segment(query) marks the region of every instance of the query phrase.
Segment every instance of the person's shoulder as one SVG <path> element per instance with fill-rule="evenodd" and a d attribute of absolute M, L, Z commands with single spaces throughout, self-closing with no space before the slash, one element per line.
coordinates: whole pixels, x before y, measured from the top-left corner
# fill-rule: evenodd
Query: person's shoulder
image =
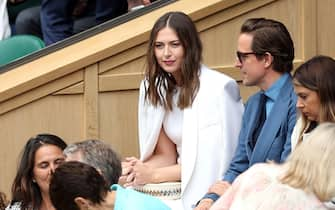
<path fill-rule="evenodd" d="M 237 83 L 234 79 L 216 70 L 211 69 L 207 67 L 204 65 L 202 65 L 200 79 L 200 87 L 202 90 L 211 92 L 211 95 L 215 96 L 213 95 L 221 94 L 222 92 L 223 91 L 235 97 L 240 97 L 238 84 Z"/>
<path fill-rule="evenodd" d="M 112 185 L 111 189 L 116 191 L 117 192 L 116 196 L 118 201 L 123 203 L 119 203 L 117 204 L 126 208 L 123 209 L 127 209 L 131 210 L 134 209 L 138 210 L 142 210 L 146 209 L 147 210 L 156 209 L 165 210 L 169 210 L 170 208 L 165 205 L 162 201 L 157 198 L 137 191 L 133 189 L 125 188 L 124 188 L 119 185 L 116 184 Z M 124 202 L 127 201 L 127 203 Z"/>
<path fill-rule="evenodd" d="M 278 172 L 282 170 L 281 169 L 280 165 L 279 165 L 274 162 L 266 162 L 262 163 L 258 163 L 253 165 L 248 169 L 256 171 L 261 171 L 267 173 L 271 172 L 270 173 L 272 174 L 273 172 L 278 173 L 280 173 Z"/>
<path fill-rule="evenodd" d="M 294 90 L 294 87 L 291 75 L 286 75 L 287 78 L 285 82 L 281 88 L 277 99 L 276 102 L 278 101 L 278 103 L 288 103 L 288 104 L 287 108 L 293 111 L 297 109 L 296 108 L 297 96 Z"/>
<path fill-rule="evenodd" d="M 286 79 L 284 83 L 281 88 L 281 95 L 287 95 L 294 98 L 296 97 L 296 95 L 294 91 L 293 79 L 291 75 L 289 74 L 287 74 L 286 77 Z"/>
<path fill-rule="evenodd" d="M 249 166 L 251 167 L 247 170 L 255 172 L 260 171 L 264 171 L 270 168 L 271 168 L 270 164 L 266 163 L 258 163 L 256 164 L 255 164 L 251 166 Z"/>
<path fill-rule="evenodd" d="M 202 76 L 206 78 L 210 78 L 211 80 L 211 84 L 213 84 L 215 82 L 222 82 L 226 83 L 230 81 L 234 80 L 234 79 L 227 75 L 216 70 L 211 69 L 204 65 L 202 65 L 201 68 L 201 72 Z"/>

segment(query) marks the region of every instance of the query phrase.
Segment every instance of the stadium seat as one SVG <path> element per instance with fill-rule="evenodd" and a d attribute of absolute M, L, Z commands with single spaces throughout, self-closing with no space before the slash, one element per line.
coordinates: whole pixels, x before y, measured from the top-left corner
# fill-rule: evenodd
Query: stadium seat
<path fill-rule="evenodd" d="M 4 65 L 31 53 L 41 49 L 45 46 L 44 42 L 39 38 L 35 36 L 29 35 L 16 35 L 1 41 L 0 42 L 0 66 Z"/>

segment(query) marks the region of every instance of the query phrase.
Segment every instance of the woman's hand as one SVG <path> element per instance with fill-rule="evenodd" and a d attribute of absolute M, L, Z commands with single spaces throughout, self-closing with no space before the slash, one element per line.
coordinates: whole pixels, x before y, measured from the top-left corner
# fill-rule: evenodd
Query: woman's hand
<path fill-rule="evenodd" d="M 150 183 L 157 183 L 169 181 L 181 181 L 181 171 L 180 166 L 177 162 L 178 155 L 177 153 L 176 146 L 168 137 L 165 132 L 163 128 L 161 128 L 160 134 L 155 148 L 153 152 L 150 156 L 146 158 L 145 162 L 133 157 L 126 158 L 122 165 L 123 171 L 120 180 L 121 183 L 125 183 L 124 185 L 125 187 L 130 186 L 142 185 Z"/>
<path fill-rule="evenodd" d="M 131 186 L 135 186 L 142 185 L 150 183 L 155 183 L 155 178 L 156 170 L 152 167 L 135 158 L 131 159 L 127 158 L 127 162 L 123 162 L 123 168 L 122 181 L 124 182 L 124 186 L 126 187 Z"/>
<path fill-rule="evenodd" d="M 134 177 L 133 185 L 137 186 L 138 185 L 142 185 L 150 183 L 156 183 L 156 170 L 152 167 L 146 164 L 141 161 L 137 161 L 133 167 L 133 171 Z"/>
<path fill-rule="evenodd" d="M 128 157 L 121 163 L 122 165 L 122 173 L 119 179 L 119 184 L 126 187 L 127 186 L 128 186 L 132 183 L 134 179 L 133 168 L 136 162 L 136 161 L 140 161 L 136 158 L 134 157 Z"/>

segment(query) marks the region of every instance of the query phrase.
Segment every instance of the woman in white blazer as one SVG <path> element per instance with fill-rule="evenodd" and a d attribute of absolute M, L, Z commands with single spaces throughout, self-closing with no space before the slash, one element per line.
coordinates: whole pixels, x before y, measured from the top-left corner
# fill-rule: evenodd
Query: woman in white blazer
<path fill-rule="evenodd" d="M 173 209 L 190 209 L 216 180 L 220 179 L 230 163 L 236 147 L 244 108 L 239 93 L 239 87 L 233 79 L 221 73 L 209 69 L 201 64 L 202 50 L 202 45 L 194 24 L 188 16 L 180 12 L 169 12 L 157 20 L 151 32 L 147 57 L 147 71 L 140 87 L 139 106 L 139 140 L 141 156 L 139 160 L 133 157 L 127 158 L 123 165 L 123 175 L 121 179 L 128 181 L 126 185 L 135 186 L 151 183 L 174 182 L 181 181 L 181 207 L 173 207 Z"/>

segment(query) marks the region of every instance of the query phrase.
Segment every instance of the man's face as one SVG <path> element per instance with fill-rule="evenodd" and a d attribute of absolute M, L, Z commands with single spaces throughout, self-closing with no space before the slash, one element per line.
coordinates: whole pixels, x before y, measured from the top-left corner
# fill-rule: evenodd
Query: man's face
<path fill-rule="evenodd" d="M 240 54 L 239 59 L 237 56 L 235 67 L 239 68 L 241 71 L 243 83 L 246 86 L 257 86 L 262 87 L 265 82 L 266 69 L 264 65 L 264 59 L 258 60 L 251 48 L 253 39 L 253 37 L 251 34 L 243 33 L 239 36 L 238 40 L 237 51 Z"/>

